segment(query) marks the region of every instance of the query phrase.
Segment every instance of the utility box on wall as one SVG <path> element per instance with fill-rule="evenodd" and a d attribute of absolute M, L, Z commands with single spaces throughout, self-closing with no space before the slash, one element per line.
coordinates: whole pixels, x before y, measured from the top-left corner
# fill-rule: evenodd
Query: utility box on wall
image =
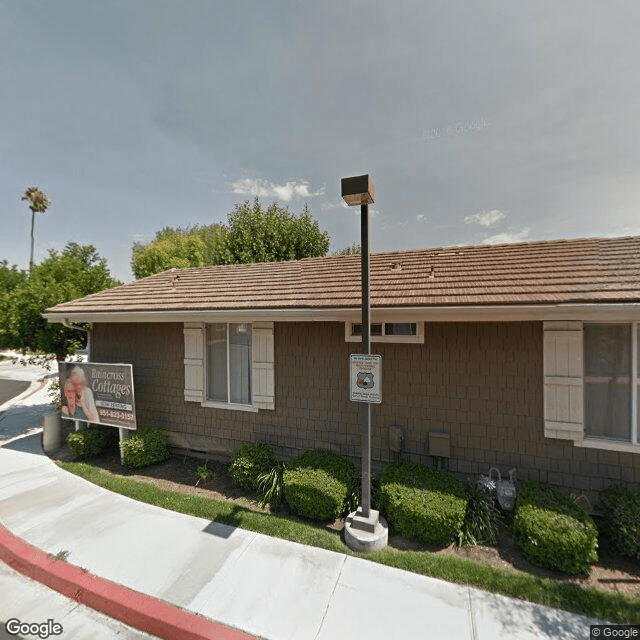
<path fill-rule="evenodd" d="M 450 435 L 445 432 L 429 431 L 429 455 L 436 457 L 446 458 L 450 458 Z"/>
<path fill-rule="evenodd" d="M 389 428 L 389 448 L 391 452 L 396 453 L 400 453 L 402 450 L 403 434 L 402 427 L 398 425 L 391 425 Z"/>

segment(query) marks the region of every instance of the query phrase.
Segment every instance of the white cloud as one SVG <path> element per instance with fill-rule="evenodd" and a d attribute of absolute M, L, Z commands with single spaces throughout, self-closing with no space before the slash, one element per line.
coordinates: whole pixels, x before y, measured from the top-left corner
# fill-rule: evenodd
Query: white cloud
<path fill-rule="evenodd" d="M 332 201 L 327 201 L 320 203 L 319 208 L 323 211 L 327 211 L 341 208 L 348 209 L 349 207 L 344 200 L 340 198 Z"/>
<path fill-rule="evenodd" d="M 295 197 L 309 198 L 324 194 L 324 188 L 321 188 L 316 191 L 310 191 L 308 181 L 289 181 L 284 184 L 279 185 L 264 179 L 248 178 L 248 177 L 226 183 L 233 194 L 248 194 L 260 197 L 266 198 L 273 197 L 288 203 Z"/>
<path fill-rule="evenodd" d="M 486 238 L 482 240 L 482 244 L 487 244 L 492 245 L 497 244 L 514 243 L 526 241 L 528 239 L 530 228 L 526 227 L 519 231 L 513 231 L 500 233 Z"/>
<path fill-rule="evenodd" d="M 597 235 L 601 235 L 604 237 L 618 237 L 635 236 L 640 235 L 640 225 L 625 225 L 617 224 L 615 225 L 610 225 L 610 230 L 603 232 L 597 232 Z"/>
<path fill-rule="evenodd" d="M 493 226 L 505 218 L 505 214 L 497 209 L 494 209 L 490 211 L 484 211 L 468 216 L 464 220 L 465 224 L 478 224 L 485 227 Z"/>
<path fill-rule="evenodd" d="M 420 223 L 429 221 L 428 220 L 428 218 L 423 214 L 417 214 L 416 217 L 416 221 Z"/>

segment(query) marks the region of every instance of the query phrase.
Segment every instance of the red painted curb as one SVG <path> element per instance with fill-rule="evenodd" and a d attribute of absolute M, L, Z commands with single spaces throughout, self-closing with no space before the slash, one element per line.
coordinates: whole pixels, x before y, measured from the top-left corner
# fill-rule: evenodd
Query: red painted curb
<path fill-rule="evenodd" d="M 228 627 L 160 600 L 91 574 L 76 566 L 54 558 L 19 538 L 0 525 L 0 559 L 17 571 L 84 605 L 88 606 L 139 630 L 167 640 L 256 640 L 256 637 Z"/>

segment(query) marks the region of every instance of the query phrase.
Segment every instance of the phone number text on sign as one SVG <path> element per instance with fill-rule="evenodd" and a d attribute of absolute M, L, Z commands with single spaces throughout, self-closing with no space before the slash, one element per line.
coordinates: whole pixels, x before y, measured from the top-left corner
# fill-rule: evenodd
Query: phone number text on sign
<path fill-rule="evenodd" d="M 120 420 L 132 423 L 134 422 L 134 417 L 130 414 L 119 411 L 113 410 L 109 410 L 100 408 L 98 411 L 101 418 L 105 418 L 115 420 Z"/>

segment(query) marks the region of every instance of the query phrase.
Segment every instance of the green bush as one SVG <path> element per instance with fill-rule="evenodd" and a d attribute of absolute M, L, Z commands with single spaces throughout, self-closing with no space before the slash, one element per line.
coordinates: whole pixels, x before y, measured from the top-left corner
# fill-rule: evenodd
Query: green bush
<path fill-rule="evenodd" d="M 515 541 L 521 548 L 525 558 L 535 565 L 558 570 L 573 575 L 589 573 L 591 564 L 597 560 L 597 530 L 593 521 L 585 510 L 567 495 L 556 489 L 535 482 L 526 482 L 518 493 L 512 527 L 512 534 Z"/>
<path fill-rule="evenodd" d="M 160 428 L 145 427 L 141 429 L 133 432 L 125 439 L 120 442 L 120 447 L 123 454 L 123 462 L 124 466 L 132 468 L 138 468 L 153 464 L 167 459 L 170 455 L 168 448 L 167 436 L 165 430 Z"/>
<path fill-rule="evenodd" d="M 252 444 L 248 443 L 243 444 L 234 451 L 232 461 L 229 470 L 235 483 L 245 489 L 258 490 L 258 477 L 268 472 L 277 465 L 277 460 L 273 449 L 270 445 L 264 444 L 258 441 Z"/>
<path fill-rule="evenodd" d="M 380 507 L 386 516 L 391 527 L 406 538 L 418 540 L 428 544 L 443 546 L 448 544 L 459 534 L 465 518 L 468 500 L 463 484 L 454 476 L 448 472 L 435 469 L 419 463 L 400 461 L 388 467 L 383 473 L 380 482 L 379 495 Z"/>
<path fill-rule="evenodd" d="M 357 490 L 358 476 L 355 464 L 343 457 L 328 450 L 320 449 L 303 453 L 286 464 L 283 478 L 285 499 L 291 509 L 299 515 L 316 521 L 327 521 L 345 515 L 352 497 Z"/>
<path fill-rule="evenodd" d="M 640 491 L 635 491 L 618 487 L 612 487 L 600 493 L 600 503 L 597 508 L 603 515 L 602 531 L 616 551 L 626 556 L 640 560 Z"/>
<path fill-rule="evenodd" d="M 90 458 L 98 456 L 109 449 L 114 448 L 117 441 L 117 430 L 113 427 L 91 424 L 89 424 L 76 431 L 71 432 L 66 439 L 70 450 L 75 458 Z"/>
<path fill-rule="evenodd" d="M 492 545 L 496 544 L 498 539 L 498 527 L 502 517 L 500 511 L 496 508 L 493 496 L 487 491 L 475 485 L 469 484 L 467 490 L 469 499 L 463 525 L 460 532 L 459 539 L 460 546 L 471 546 L 481 543 Z"/>

